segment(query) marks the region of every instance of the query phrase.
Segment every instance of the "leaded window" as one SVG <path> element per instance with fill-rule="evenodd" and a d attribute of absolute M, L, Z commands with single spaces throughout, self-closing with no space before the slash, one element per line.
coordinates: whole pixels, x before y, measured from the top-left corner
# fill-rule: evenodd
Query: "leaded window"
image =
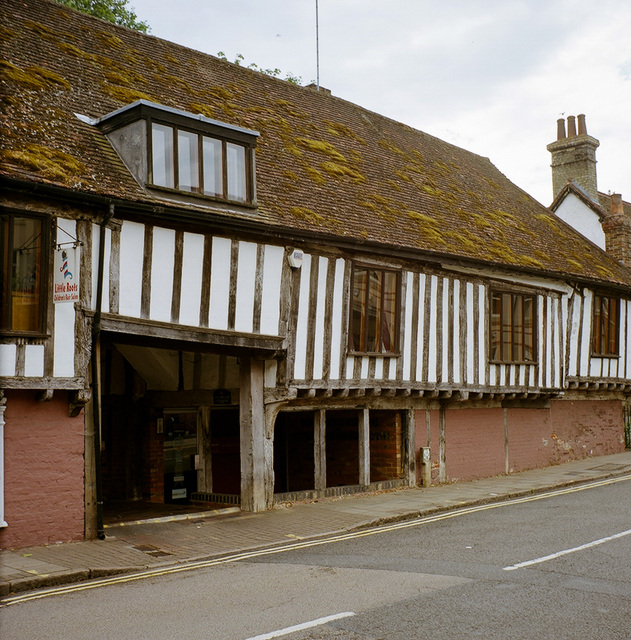
<path fill-rule="evenodd" d="M 618 298 L 599 295 L 595 295 L 593 306 L 592 339 L 592 354 L 598 356 L 615 356 L 619 355 L 619 344 L 618 340 L 619 330 L 619 302 Z"/>
<path fill-rule="evenodd" d="M 522 362 L 527 363 L 536 361 L 535 348 L 535 340 L 536 296 L 505 292 L 491 292 L 490 360 L 496 362 Z"/>
<path fill-rule="evenodd" d="M 398 350 L 397 333 L 399 310 L 399 274 L 394 271 L 356 266 L 353 271 L 352 284 L 350 347 L 351 351 L 366 353 L 394 353 Z"/>
<path fill-rule="evenodd" d="M 0 219 L 0 257 L 2 264 L 0 276 L 0 330 L 6 332 L 27 333 L 44 333 L 44 327 L 46 296 L 46 240 L 48 236 L 48 228 L 44 219 L 40 218 L 15 214 L 1 214 Z"/>

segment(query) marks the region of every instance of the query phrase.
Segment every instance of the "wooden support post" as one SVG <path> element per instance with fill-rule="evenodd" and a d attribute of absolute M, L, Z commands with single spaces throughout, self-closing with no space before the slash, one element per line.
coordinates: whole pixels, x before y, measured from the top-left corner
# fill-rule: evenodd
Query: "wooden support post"
<path fill-rule="evenodd" d="M 359 413 L 359 485 L 366 486 L 370 484 L 370 441 L 369 418 L 369 409 L 365 408 Z"/>
<path fill-rule="evenodd" d="M 93 404 L 94 400 L 93 395 L 85 406 L 84 417 L 84 532 L 85 539 L 95 539 L 98 533 L 97 528 L 97 508 L 96 485 L 95 456 L 95 447 L 94 443 L 95 433 Z"/>
<path fill-rule="evenodd" d="M 447 480 L 446 463 L 446 418 L 445 414 L 446 410 L 444 404 L 441 403 L 439 411 L 439 481 L 444 484 Z"/>
<path fill-rule="evenodd" d="M 316 491 L 324 491 L 326 488 L 326 410 L 316 410 L 314 413 L 314 453 L 315 469 L 314 486 Z"/>
<path fill-rule="evenodd" d="M 212 493 L 213 489 L 212 474 L 211 432 L 211 411 L 209 406 L 202 406 L 199 408 L 198 421 L 198 450 L 199 462 L 197 469 L 198 491 L 204 493 Z"/>
<path fill-rule="evenodd" d="M 263 397 L 264 387 L 264 361 L 242 356 L 240 368 L 240 399 L 241 507 L 244 511 L 259 512 L 271 507 L 273 503 L 273 440 L 266 438 L 264 401 Z"/>
<path fill-rule="evenodd" d="M 409 486 L 414 486 L 416 483 L 416 451 L 415 428 L 415 414 L 416 412 L 414 408 L 408 408 L 405 413 L 404 459 L 403 462 L 403 476 Z"/>
<path fill-rule="evenodd" d="M 5 527 L 7 524 L 4 518 L 4 426 L 5 424 L 4 415 L 6 408 L 7 399 L 4 395 L 4 390 L 0 388 L 0 484 L 2 488 L 0 490 L 0 527 Z"/>

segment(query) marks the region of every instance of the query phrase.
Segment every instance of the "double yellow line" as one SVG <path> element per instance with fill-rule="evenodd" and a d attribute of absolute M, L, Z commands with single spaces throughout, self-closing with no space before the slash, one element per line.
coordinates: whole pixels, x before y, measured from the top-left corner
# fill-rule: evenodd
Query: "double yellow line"
<path fill-rule="evenodd" d="M 274 547 L 238 553 L 209 560 L 190 562 L 185 564 L 151 569 L 134 573 L 93 580 L 87 582 L 41 590 L 27 594 L 8 597 L 0 603 L 0 608 L 54 596 L 70 594 L 93 589 L 180 573 L 277 554 L 361 538 L 408 528 L 416 527 L 492 509 L 541 500 L 605 486 L 625 481 L 631 480 L 631 474 L 533 495 L 468 507 L 456 508 L 449 511 L 402 522 L 384 525 L 345 534 L 334 535 L 319 539 L 292 543 L 287 543 Z"/>

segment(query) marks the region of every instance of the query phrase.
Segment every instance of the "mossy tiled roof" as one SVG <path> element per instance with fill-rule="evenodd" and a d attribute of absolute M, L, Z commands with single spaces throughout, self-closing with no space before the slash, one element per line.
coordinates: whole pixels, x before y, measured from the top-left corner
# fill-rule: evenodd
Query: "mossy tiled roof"
<path fill-rule="evenodd" d="M 79 120 L 75 114 L 98 118 L 140 98 L 257 131 L 261 133 L 256 151 L 258 215 L 262 223 L 288 229 L 316 231 L 340 237 L 380 243 L 424 254 L 443 255 L 627 284 L 630 273 L 582 237 L 509 180 L 489 160 L 336 97 L 284 82 L 157 38 L 106 23 L 45 0 L 3 0 L 0 28 L 2 87 L 0 175 L 79 190 L 108 197 L 149 203 L 156 198 L 136 183 L 100 130 Z"/>

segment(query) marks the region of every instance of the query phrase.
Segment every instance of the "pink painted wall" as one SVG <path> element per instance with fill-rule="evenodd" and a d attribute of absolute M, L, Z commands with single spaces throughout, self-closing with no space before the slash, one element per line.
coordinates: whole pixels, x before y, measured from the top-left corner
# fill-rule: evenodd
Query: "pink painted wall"
<path fill-rule="evenodd" d="M 559 400 L 551 402 L 550 419 L 552 432 L 549 437 L 555 442 L 556 448 L 552 463 L 562 462 L 571 459 L 619 453 L 625 450 L 622 404 L 619 400 L 590 400 L 580 401 Z"/>
<path fill-rule="evenodd" d="M 622 405 L 619 400 L 552 400 L 548 408 L 534 409 L 506 408 L 509 472 L 517 472 L 528 469 L 544 467 L 586 457 L 611 454 L 625 451 Z M 445 415 L 445 468 L 447 481 L 468 480 L 503 474 L 506 469 L 506 445 L 503 407 L 491 408 L 449 408 Z M 440 431 L 438 410 L 430 411 L 430 436 L 428 444 L 425 410 L 416 411 L 417 479 L 420 483 L 420 448 L 429 444 L 431 449 L 432 471 L 432 482 L 439 482 Z"/>
<path fill-rule="evenodd" d="M 551 441 L 550 409 L 507 409 L 509 470 L 514 473 L 527 469 L 544 467 L 553 463 L 553 448 L 546 445 Z"/>
<path fill-rule="evenodd" d="M 84 528 L 84 428 L 83 411 L 75 418 L 68 418 L 68 398 L 66 392 L 56 391 L 51 401 L 37 402 L 34 391 L 20 391 L 4 390 L 7 398 L 5 417 L 5 519 L 9 526 L 0 530 L 0 549 L 12 548 L 83 539 Z"/>
<path fill-rule="evenodd" d="M 504 420 L 502 409 L 456 409 L 446 412 L 445 437 L 446 444 L 445 449 L 447 480 L 464 480 L 494 476 L 505 473 L 505 453 Z"/>

